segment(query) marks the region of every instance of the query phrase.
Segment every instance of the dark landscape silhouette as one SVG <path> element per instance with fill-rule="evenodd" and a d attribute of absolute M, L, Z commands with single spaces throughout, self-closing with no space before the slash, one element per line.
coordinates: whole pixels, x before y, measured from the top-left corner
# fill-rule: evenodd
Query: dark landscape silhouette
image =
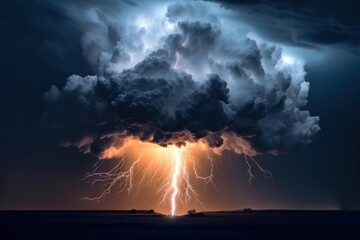
<path fill-rule="evenodd" d="M 302 211 L 280 210 L 256 210 L 246 209 L 239 211 L 197 212 L 193 209 L 186 215 L 173 217 L 148 210 L 139 210 L 134 209 L 125 211 L 0 211 L 0 226 L 3 236 L 11 236 L 11 239 L 24 239 L 30 236 L 35 239 L 112 239 L 116 238 L 123 239 L 359 239 L 360 233 L 360 212 L 354 211 Z"/>

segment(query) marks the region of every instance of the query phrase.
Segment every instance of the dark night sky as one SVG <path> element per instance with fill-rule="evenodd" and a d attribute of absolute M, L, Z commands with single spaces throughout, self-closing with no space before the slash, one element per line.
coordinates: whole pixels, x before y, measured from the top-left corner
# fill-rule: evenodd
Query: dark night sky
<path fill-rule="evenodd" d="M 360 87 L 360 17 L 356 1 L 310 1 L 306 0 L 288 1 L 267 1 L 223 1 L 224 7 L 240 13 L 239 21 L 245 22 L 255 34 L 264 40 L 292 49 L 297 56 L 305 60 L 306 80 L 310 82 L 310 89 L 307 108 L 312 114 L 320 117 L 320 131 L 314 136 L 311 144 L 295 147 L 286 153 L 279 156 L 262 156 L 258 160 L 273 173 L 277 183 L 265 181 L 260 174 L 251 187 L 247 186 L 246 168 L 241 163 L 238 170 L 239 178 L 234 172 L 227 181 L 221 177 L 227 175 L 226 169 L 233 172 L 232 163 L 225 162 L 218 171 L 220 184 L 228 187 L 220 190 L 225 199 L 213 198 L 202 208 L 241 208 L 245 207 L 264 208 L 360 209 L 360 97 L 359 91 Z M 0 99 L 0 124 L 1 128 L 0 161 L 0 209 L 112 209 L 135 207 L 127 200 L 122 200 L 126 195 L 112 196 L 100 203 L 89 202 L 78 200 L 92 190 L 81 179 L 95 161 L 95 156 L 80 154 L 76 148 L 63 148 L 55 145 L 53 133 L 43 125 L 40 119 L 44 110 L 43 95 L 52 85 L 63 86 L 67 77 L 75 73 L 81 76 L 95 73 L 85 58 L 81 46 L 82 29 L 64 11 L 60 6 L 67 1 L 1 1 L 0 6 L 1 49 L 0 62 L 1 76 Z M 103 1 L 100 7 L 111 10 L 112 1 Z M 80 7 L 96 5 L 97 1 L 88 0 L 78 6 Z M 142 2 L 136 1 L 139 8 Z"/>

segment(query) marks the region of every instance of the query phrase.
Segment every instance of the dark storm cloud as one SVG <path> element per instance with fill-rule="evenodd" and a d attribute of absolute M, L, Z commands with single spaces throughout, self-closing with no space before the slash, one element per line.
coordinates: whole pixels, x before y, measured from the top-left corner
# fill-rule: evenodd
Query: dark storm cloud
<path fill-rule="evenodd" d="M 228 102 L 228 90 L 225 82 L 216 75 L 210 75 L 208 79 L 202 83 L 196 83 L 188 74 L 177 72 L 170 68 L 170 64 L 162 58 L 168 54 L 165 50 L 159 50 L 137 65 L 132 69 L 124 71 L 120 74 L 109 77 L 88 76 L 84 78 L 75 75 L 70 76 L 62 91 L 53 86 L 45 95 L 45 99 L 50 106 L 49 114 L 45 116 L 45 120 L 55 124 L 61 124 L 61 130 L 67 144 L 75 144 L 80 143 L 86 138 L 91 142 L 96 139 L 101 139 L 108 135 L 113 139 L 112 133 L 122 137 L 135 136 L 144 141 L 151 141 L 161 145 L 174 144 L 182 144 L 186 141 L 193 141 L 206 135 L 206 131 L 221 131 L 226 125 L 226 118 L 222 104 Z"/>
<path fill-rule="evenodd" d="M 124 138 L 131 137 L 165 146 L 169 144 L 182 144 L 203 139 L 212 147 L 220 147 L 224 142 L 223 133 L 243 139 L 259 152 L 287 149 L 295 144 L 310 142 L 311 137 L 319 130 L 318 117 L 311 117 L 308 112 L 299 109 L 306 105 L 309 85 L 304 79 L 303 65 L 299 64 L 291 66 L 284 63 L 281 58 L 281 49 L 274 46 L 261 45 L 247 37 L 247 32 L 243 30 L 236 30 L 237 37 L 234 41 L 228 29 L 224 29 L 216 15 L 219 10 L 218 6 L 203 2 L 172 3 L 165 14 L 170 23 L 158 20 L 153 24 L 162 24 L 165 29 L 162 35 L 158 35 L 159 29 L 154 30 L 146 21 L 140 21 L 140 27 L 136 25 L 136 20 L 117 24 L 99 10 L 87 19 L 79 19 L 86 29 L 83 39 L 83 47 L 85 55 L 96 70 L 99 75 L 82 77 L 75 75 L 69 77 L 64 87 L 60 88 L 53 86 L 44 96 L 48 109 L 44 116 L 44 121 L 51 126 L 59 129 L 60 142 L 65 145 L 75 145 L 85 152 L 101 153 L 110 146 L 121 145 Z M 177 30 L 166 33 L 166 25 L 172 23 Z"/>
<path fill-rule="evenodd" d="M 360 18 L 353 1 L 332 2 L 326 1 L 310 1 L 306 0 L 290 1 L 279 0 L 271 1 L 264 0 L 254 1 L 230 1 L 222 0 L 223 6 L 233 9 L 237 9 L 241 20 L 247 22 L 257 33 L 263 37 L 273 41 L 295 46 L 315 48 L 330 46 L 345 49 L 354 53 L 359 54 L 360 38 Z"/>

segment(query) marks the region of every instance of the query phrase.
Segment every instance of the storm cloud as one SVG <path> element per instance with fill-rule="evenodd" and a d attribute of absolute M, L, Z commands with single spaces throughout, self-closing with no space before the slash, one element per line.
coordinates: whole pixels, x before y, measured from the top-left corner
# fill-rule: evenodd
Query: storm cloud
<path fill-rule="evenodd" d="M 306 106 L 309 87 L 309 83 L 305 81 L 304 63 L 295 60 L 290 63 L 284 60 L 284 54 L 280 46 L 260 43 L 249 37 L 249 30 L 244 26 L 233 23 L 231 11 L 223 8 L 219 4 L 199 1 L 166 4 L 159 2 L 145 12 L 141 5 L 131 1 L 121 2 L 123 12 L 106 14 L 104 9 L 89 7 L 75 13 L 74 7 L 69 5 L 67 11 L 83 30 L 82 47 L 86 58 L 93 68 L 95 75 L 85 77 L 73 75 L 68 78 L 64 86 L 53 86 L 43 95 L 47 110 L 43 115 L 43 121 L 56 131 L 59 142 L 65 146 L 75 146 L 84 152 L 91 152 L 98 155 L 111 146 L 121 146 L 125 138 L 131 137 L 165 146 L 170 144 L 183 145 L 187 142 L 205 141 L 213 149 L 222 148 L 241 154 L 247 150 L 236 150 L 240 146 L 248 146 L 258 153 L 272 152 L 286 150 L 296 144 L 309 143 L 313 135 L 319 131 L 319 117 L 311 116 L 309 112 L 302 109 Z M 229 141 L 240 144 L 231 148 Z"/>

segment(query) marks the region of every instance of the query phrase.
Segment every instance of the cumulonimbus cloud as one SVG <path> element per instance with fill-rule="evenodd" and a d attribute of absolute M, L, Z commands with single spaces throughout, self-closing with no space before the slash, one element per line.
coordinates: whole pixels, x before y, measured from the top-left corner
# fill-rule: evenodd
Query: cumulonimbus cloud
<path fill-rule="evenodd" d="M 75 75 L 70 76 L 63 87 L 52 86 L 44 96 L 47 107 L 43 117 L 44 121 L 57 130 L 63 144 L 77 146 L 84 152 L 92 152 L 98 155 L 111 146 L 121 146 L 124 139 L 131 137 L 165 146 L 171 144 L 182 145 L 188 142 L 205 141 L 211 148 L 229 150 L 250 155 L 254 152 L 259 153 L 287 149 L 295 144 L 310 142 L 312 136 L 320 129 L 318 125 L 319 117 L 311 116 L 308 111 L 302 109 L 306 106 L 309 84 L 305 79 L 306 74 L 302 63 L 295 61 L 290 64 L 283 60 L 281 47 L 271 45 L 260 44 L 248 36 L 249 32 L 235 21 L 231 21 L 232 11 L 222 9 L 219 4 L 198 1 L 172 4 L 154 3 L 155 7 L 164 11 L 145 12 L 140 4 L 122 6 L 124 13 L 120 18 L 115 14 L 106 15 L 101 9 L 93 8 L 86 9 L 81 16 L 71 15 L 85 29 L 82 44 L 85 55 L 97 74 L 83 77 Z"/>

